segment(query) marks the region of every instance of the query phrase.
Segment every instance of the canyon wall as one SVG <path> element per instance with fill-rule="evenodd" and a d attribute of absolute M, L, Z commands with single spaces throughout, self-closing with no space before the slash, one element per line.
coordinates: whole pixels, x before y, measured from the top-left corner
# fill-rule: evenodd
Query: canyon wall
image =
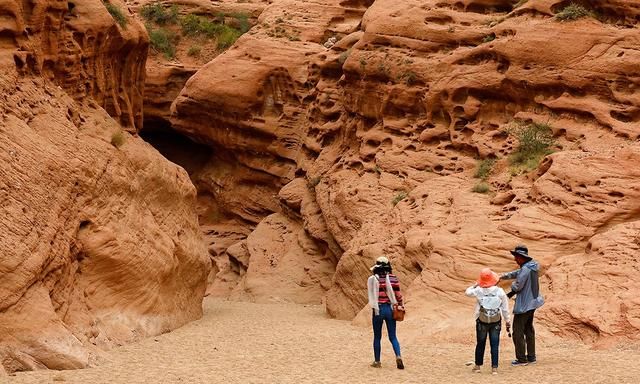
<path fill-rule="evenodd" d="M 148 38 L 142 25 L 134 19 L 122 1 L 73 1 L 37 0 L 33 1 L 0 1 L 0 249 L 0 361 L 4 371 L 81 368 L 92 364 L 100 350 L 169 331 L 201 316 L 201 305 L 210 266 L 197 221 L 195 189 L 186 172 L 163 157 L 134 133 L 142 124 L 142 106 Z"/>
<path fill-rule="evenodd" d="M 343 320 L 366 315 L 365 281 L 372 261 L 382 253 L 390 257 L 408 293 L 409 322 L 429 322 L 427 334 L 443 335 L 467 326 L 471 303 L 461 294 L 485 265 L 504 272 L 516 267 L 508 250 L 524 242 L 543 267 L 541 279 L 547 303 L 539 315 L 545 330 L 594 343 L 640 337 L 638 302 L 639 176 L 634 166 L 640 155 L 640 129 L 638 8 L 634 1 L 578 1 L 583 13 L 566 10 L 572 2 L 555 0 L 319 1 L 274 0 L 260 13 L 257 24 L 230 49 L 207 64 L 191 78 L 172 105 L 172 128 L 212 148 L 216 159 L 190 175 L 196 182 L 209 185 L 207 198 L 216 215 L 209 215 L 214 274 L 210 290 L 213 294 L 260 301 L 279 299 L 263 286 L 283 286 L 287 301 L 307 300 L 306 291 L 286 289 L 285 270 L 296 271 L 304 264 L 305 281 L 330 282 L 313 300 L 325 302 L 329 314 Z M 520 166 L 512 159 L 521 146 L 517 131 L 521 127 L 548 127 L 552 140 L 546 158 Z M 483 160 L 494 160 L 483 181 L 474 177 Z"/>
<path fill-rule="evenodd" d="M 238 22 L 232 17 L 240 15 L 247 18 L 248 26 L 254 24 L 256 18 L 266 6 L 269 1 L 263 0 L 242 1 L 226 0 L 213 2 L 206 0 L 167 0 L 160 2 L 156 0 L 127 0 L 126 2 L 139 17 L 141 21 L 153 28 L 174 32 L 177 37 L 174 57 L 167 58 L 163 53 L 157 50 L 152 45 L 146 65 L 147 78 L 145 83 L 144 108 L 145 129 L 149 132 L 167 127 L 170 117 L 170 107 L 173 101 L 179 94 L 188 79 L 200 68 L 225 50 L 217 48 L 215 39 L 204 37 L 200 34 L 186 35 L 179 32 L 181 26 L 168 23 L 158 25 L 152 20 L 146 20 L 143 15 L 145 7 L 161 4 L 167 15 L 174 9 L 178 18 L 192 15 L 208 19 L 224 19 L 228 23 Z M 190 48 L 195 50 L 190 53 Z"/>
<path fill-rule="evenodd" d="M 3 16 L 0 25 L 2 50 L 11 50 L 15 66 L 21 75 L 35 75 L 51 80 L 63 88 L 68 94 L 77 99 L 91 99 L 104 109 L 124 127 L 134 130 L 142 125 L 143 88 L 145 76 L 145 63 L 148 46 L 148 39 L 143 26 L 132 18 L 123 0 L 101 1 L 33 0 L 20 2 L 6 0 L 0 4 Z M 108 12 L 106 3 L 123 18 L 119 22 Z"/>

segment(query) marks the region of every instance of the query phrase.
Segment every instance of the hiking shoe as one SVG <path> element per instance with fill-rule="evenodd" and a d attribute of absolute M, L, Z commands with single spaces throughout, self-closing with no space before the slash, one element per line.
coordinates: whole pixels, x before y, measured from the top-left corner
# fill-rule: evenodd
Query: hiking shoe
<path fill-rule="evenodd" d="M 498 368 L 492 368 L 492 373 L 493 375 L 497 375 L 498 373 Z"/>
<path fill-rule="evenodd" d="M 401 369 L 402 370 L 404 369 L 404 365 L 402 359 L 400 358 L 396 358 L 397 369 Z"/>
<path fill-rule="evenodd" d="M 522 362 L 518 360 L 513 360 L 511 363 L 512 366 L 526 366 L 530 363 L 528 362 Z"/>
<path fill-rule="evenodd" d="M 474 365 L 473 369 L 472 367 L 472 372 L 475 373 L 481 373 L 481 369 L 480 366 L 476 365 Z"/>
<path fill-rule="evenodd" d="M 377 361 L 374 361 L 370 366 L 374 368 L 381 368 L 381 362 Z"/>

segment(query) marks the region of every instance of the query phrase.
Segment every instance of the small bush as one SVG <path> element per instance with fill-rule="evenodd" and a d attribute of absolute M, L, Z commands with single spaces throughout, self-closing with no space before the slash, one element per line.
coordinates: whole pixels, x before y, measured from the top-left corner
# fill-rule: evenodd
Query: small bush
<path fill-rule="evenodd" d="M 278 26 L 277 26 L 272 30 L 274 31 L 270 31 L 270 36 L 273 37 L 279 38 L 284 37 L 287 35 L 287 31 L 284 27 Z"/>
<path fill-rule="evenodd" d="M 251 26 L 249 22 L 249 17 L 248 15 L 243 13 L 238 13 L 240 14 L 234 14 L 233 17 L 237 20 L 239 32 L 243 34 L 249 31 L 249 30 Z"/>
<path fill-rule="evenodd" d="M 115 5 L 108 2 L 104 3 L 104 4 L 106 8 L 115 21 L 123 28 L 126 28 L 127 24 L 127 20 L 120 8 Z"/>
<path fill-rule="evenodd" d="M 392 201 L 392 205 L 395 206 L 401 201 L 405 199 L 408 196 L 406 192 L 402 191 L 396 195 Z"/>
<path fill-rule="evenodd" d="M 495 159 L 484 159 L 478 163 L 478 167 L 474 176 L 475 178 L 479 178 L 480 179 L 485 180 L 488 178 L 492 171 L 492 169 L 495 163 Z"/>
<path fill-rule="evenodd" d="M 173 32 L 166 30 L 162 28 L 155 29 L 147 27 L 149 34 L 151 47 L 156 51 L 162 53 L 167 59 L 171 59 L 175 57 L 176 51 L 176 45 L 178 38 Z"/>
<path fill-rule="evenodd" d="M 192 56 L 192 57 L 196 56 L 200 56 L 201 52 L 201 47 L 199 46 L 192 46 L 188 49 L 187 54 L 188 56 Z"/>
<path fill-rule="evenodd" d="M 204 35 L 210 38 L 214 37 L 218 32 L 221 25 L 215 23 L 202 17 L 193 14 L 189 14 L 180 20 L 181 29 L 183 34 L 187 36 L 195 36 Z"/>
<path fill-rule="evenodd" d="M 241 32 L 235 29 L 225 25 L 223 25 L 220 33 L 218 36 L 217 45 L 219 49 L 224 49 L 229 47 L 233 45 L 236 41 L 242 34 Z"/>
<path fill-rule="evenodd" d="M 114 132 L 111 137 L 111 143 L 114 147 L 119 148 L 126 142 L 126 137 L 123 131 L 121 130 L 117 130 L 119 131 Z"/>
<path fill-rule="evenodd" d="M 511 156 L 510 160 L 512 165 L 523 166 L 527 169 L 533 169 L 537 167 L 541 159 L 552 152 L 551 148 L 555 143 L 550 125 L 537 123 L 519 124 L 516 128 L 511 130 L 510 133 L 516 136 L 519 142 L 518 148 Z"/>
<path fill-rule="evenodd" d="M 183 35 L 195 37 L 196 36 L 205 36 L 208 38 L 217 38 L 218 42 L 217 41 L 218 48 L 222 49 L 227 48 L 234 44 L 237 39 L 243 34 L 243 32 L 230 26 L 218 23 L 196 15 L 190 14 L 180 20 Z"/>
<path fill-rule="evenodd" d="M 484 194 L 489 192 L 490 191 L 490 187 L 487 183 L 483 182 L 479 182 L 481 183 L 477 183 L 472 189 L 472 192 Z"/>
<path fill-rule="evenodd" d="M 581 5 L 573 3 L 563 9 L 555 15 L 555 18 L 560 21 L 571 21 L 583 18 L 592 16 L 592 13 Z"/>
<path fill-rule="evenodd" d="M 418 78 L 417 74 L 415 72 L 411 71 L 405 71 L 401 76 L 401 77 L 405 82 L 408 86 L 415 84 Z"/>
<path fill-rule="evenodd" d="M 178 21 L 178 13 L 179 11 L 177 6 L 173 5 L 167 10 L 162 4 L 158 2 L 153 3 L 144 5 L 141 10 L 141 15 L 145 20 L 149 22 L 153 22 L 159 25 L 176 24 Z"/>
<path fill-rule="evenodd" d="M 183 35 L 194 35 L 198 33 L 200 29 L 200 18 L 196 15 L 190 14 L 180 19 L 180 24 L 182 31 Z"/>

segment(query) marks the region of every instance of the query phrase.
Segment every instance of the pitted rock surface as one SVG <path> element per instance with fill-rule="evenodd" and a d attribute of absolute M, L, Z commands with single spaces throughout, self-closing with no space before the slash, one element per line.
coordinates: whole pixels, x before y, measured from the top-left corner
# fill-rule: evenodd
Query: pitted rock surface
<path fill-rule="evenodd" d="M 639 291 L 637 262 L 638 176 L 634 166 L 640 153 L 639 139 L 638 6 L 635 1 L 581 2 L 594 16 L 564 22 L 556 18 L 571 2 L 548 0 L 324 1 L 281 0 L 264 8 L 255 26 L 230 49 L 207 64 L 191 78 L 172 105 L 172 127 L 214 148 L 225 162 L 211 162 L 201 181 L 219 187 L 208 189 L 225 214 L 254 224 L 277 212 L 299 222 L 319 246 L 318 258 L 330 251 L 336 263 L 330 290 L 322 297 L 331 316 L 348 319 L 360 313 L 366 303 L 365 283 L 372 260 L 383 253 L 391 258 L 407 292 L 410 321 L 434 320 L 434 335 L 464 327 L 467 302 L 462 293 L 484 265 L 504 272 L 516 267 L 507 250 L 525 242 L 544 270 L 541 277 L 547 304 L 539 315 L 544 327 L 562 336 L 573 336 L 592 343 L 638 337 L 638 317 L 632 296 Z M 533 171 L 520 172 L 511 168 L 508 158 L 520 144 L 509 132 L 517 121 L 549 125 L 556 141 L 552 151 Z M 254 256 L 241 241 L 214 254 L 230 295 L 238 296 L 232 275 L 243 290 Z M 498 159 L 487 181 L 492 191 L 485 195 L 471 192 L 479 160 Z M 267 295 L 246 294 L 252 300 L 269 300 Z M 271 235 L 264 237 L 266 249 L 273 240 Z M 265 280 L 272 273 L 264 266 Z M 241 254 L 242 263 L 230 254 Z"/>

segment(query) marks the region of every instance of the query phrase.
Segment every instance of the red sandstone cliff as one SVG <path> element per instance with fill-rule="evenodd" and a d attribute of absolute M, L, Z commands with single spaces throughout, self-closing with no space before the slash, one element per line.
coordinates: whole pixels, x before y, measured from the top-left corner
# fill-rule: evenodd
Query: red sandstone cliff
<path fill-rule="evenodd" d="M 142 94 L 148 39 L 141 24 L 136 21 L 122 1 L 72 1 L 40 0 L 20 2 L 0 0 L 0 231 L 0 363 L 8 371 L 45 368 L 62 369 L 86 367 L 100 349 L 167 332 L 201 316 L 201 306 L 209 264 L 198 225 L 195 208 L 196 192 L 186 172 L 168 161 L 139 138 L 126 132 L 142 127 Z"/>
<path fill-rule="evenodd" d="M 10 49 L 18 72 L 22 75 L 37 75 L 57 83 L 70 95 L 78 100 L 90 98 L 96 102 L 125 127 L 140 128 L 142 121 L 142 87 L 144 83 L 148 39 L 142 25 L 134 20 L 121 0 L 107 2 L 97 1 L 36 0 L 27 2 L 5 1 L 1 3 L 3 18 L 1 24 L 3 49 Z M 124 18 L 122 26 L 108 13 L 105 3 L 112 5 Z"/>
<path fill-rule="evenodd" d="M 304 290 L 288 289 L 286 280 L 331 283 L 326 294 L 316 293 L 313 300 L 324 298 L 330 315 L 352 319 L 367 303 L 363 287 L 371 261 L 382 252 L 391 257 L 408 291 L 410 321 L 432 320 L 434 333 L 463 326 L 468 311 L 461 293 L 485 264 L 504 272 L 515 266 L 506 250 L 524 242 L 543 266 L 542 280 L 548 303 L 540 315 L 547 330 L 589 341 L 639 337 L 640 322 L 638 302 L 639 176 L 634 166 L 640 155 L 639 136 L 638 9 L 634 1 L 580 2 L 593 16 L 561 21 L 559 16 L 571 2 L 554 0 L 380 1 L 276 1 L 260 14 L 257 25 L 231 48 L 195 73 L 173 104 L 172 127 L 211 147 L 215 158 L 190 176 L 199 183 L 209 184 L 209 201 L 219 215 L 212 217 L 214 239 L 210 246 L 217 275 L 211 292 L 256 300 L 273 300 L 270 287 L 282 285 L 287 300 L 300 301 Z M 554 152 L 528 170 L 511 162 L 520 144 L 513 133 L 517 126 L 550 126 Z M 488 194 L 474 193 L 475 173 L 482 159 L 496 159 L 487 178 Z M 244 240 L 247 230 L 229 231 L 231 221 L 255 231 Z M 283 252 L 305 244 L 304 251 Z"/>

